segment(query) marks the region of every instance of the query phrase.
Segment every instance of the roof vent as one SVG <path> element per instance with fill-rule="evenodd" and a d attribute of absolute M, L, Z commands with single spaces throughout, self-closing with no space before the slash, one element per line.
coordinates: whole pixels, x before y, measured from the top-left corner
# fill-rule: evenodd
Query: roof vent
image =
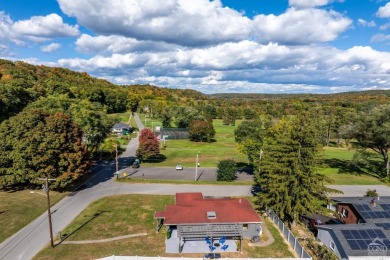
<path fill-rule="evenodd" d="M 210 219 L 216 219 L 216 212 L 214 211 L 208 211 L 207 214 L 207 218 Z"/>

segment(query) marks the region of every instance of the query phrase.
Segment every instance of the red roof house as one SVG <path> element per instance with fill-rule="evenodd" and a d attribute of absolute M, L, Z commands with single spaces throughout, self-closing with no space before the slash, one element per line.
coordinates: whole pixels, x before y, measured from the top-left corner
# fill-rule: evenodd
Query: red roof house
<path fill-rule="evenodd" d="M 167 205 L 164 211 L 156 211 L 154 217 L 157 221 L 157 229 L 160 229 L 165 224 L 168 234 L 173 234 L 183 245 L 185 241 L 202 241 L 210 239 L 215 242 L 215 239 L 240 240 L 247 238 L 259 237 L 261 233 L 261 228 L 262 220 L 250 203 L 246 198 L 207 198 L 203 197 L 202 193 L 176 193 L 175 201 L 175 205 Z"/>

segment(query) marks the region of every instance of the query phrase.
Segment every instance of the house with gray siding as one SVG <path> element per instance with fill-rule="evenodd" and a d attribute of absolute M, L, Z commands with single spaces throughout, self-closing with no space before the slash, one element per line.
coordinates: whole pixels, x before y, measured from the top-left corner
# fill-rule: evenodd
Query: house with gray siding
<path fill-rule="evenodd" d="M 155 212 L 156 228 L 158 231 L 164 226 L 167 233 L 166 250 L 167 253 L 233 252 L 241 250 L 241 243 L 244 238 L 251 239 L 255 237 L 260 237 L 262 230 L 262 220 L 250 203 L 246 198 L 216 198 L 204 197 L 202 193 L 176 193 L 175 200 L 175 205 L 167 205 L 164 211 Z"/>
<path fill-rule="evenodd" d="M 368 197 L 344 197 L 342 198 L 332 198 L 337 203 L 336 208 L 341 218 L 339 218 L 347 224 L 335 225 L 318 225 L 318 233 L 317 237 L 320 241 L 337 255 L 341 259 L 390 259 L 390 197 L 380 197 L 376 198 Z"/>

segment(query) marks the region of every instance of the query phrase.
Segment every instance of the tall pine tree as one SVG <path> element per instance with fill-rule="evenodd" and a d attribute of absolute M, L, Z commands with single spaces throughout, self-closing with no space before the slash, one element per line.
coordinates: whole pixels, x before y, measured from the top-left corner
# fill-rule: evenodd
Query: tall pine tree
<path fill-rule="evenodd" d="M 300 215 L 314 212 L 321 201 L 325 200 L 327 196 L 327 192 L 335 192 L 335 190 L 330 189 L 325 186 L 325 182 L 331 182 L 331 179 L 319 173 L 317 167 L 320 163 L 322 147 L 321 148 L 319 134 L 315 126 L 315 122 L 309 118 L 304 116 L 289 119 L 282 119 L 273 126 L 268 129 L 261 161 L 259 163 L 259 170 L 256 180 L 261 189 L 261 193 L 258 194 L 258 202 L 259 206 L 272 208 L 283 219 L 294 224 Z"/>

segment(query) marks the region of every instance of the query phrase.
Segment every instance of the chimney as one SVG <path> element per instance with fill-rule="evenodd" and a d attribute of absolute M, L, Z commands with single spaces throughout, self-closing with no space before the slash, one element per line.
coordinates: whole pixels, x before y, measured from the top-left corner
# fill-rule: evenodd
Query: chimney
<path fill-rule="evenodd" d="M 241 204 L 241 199 L 239 199 L 239 203 Z"/>

